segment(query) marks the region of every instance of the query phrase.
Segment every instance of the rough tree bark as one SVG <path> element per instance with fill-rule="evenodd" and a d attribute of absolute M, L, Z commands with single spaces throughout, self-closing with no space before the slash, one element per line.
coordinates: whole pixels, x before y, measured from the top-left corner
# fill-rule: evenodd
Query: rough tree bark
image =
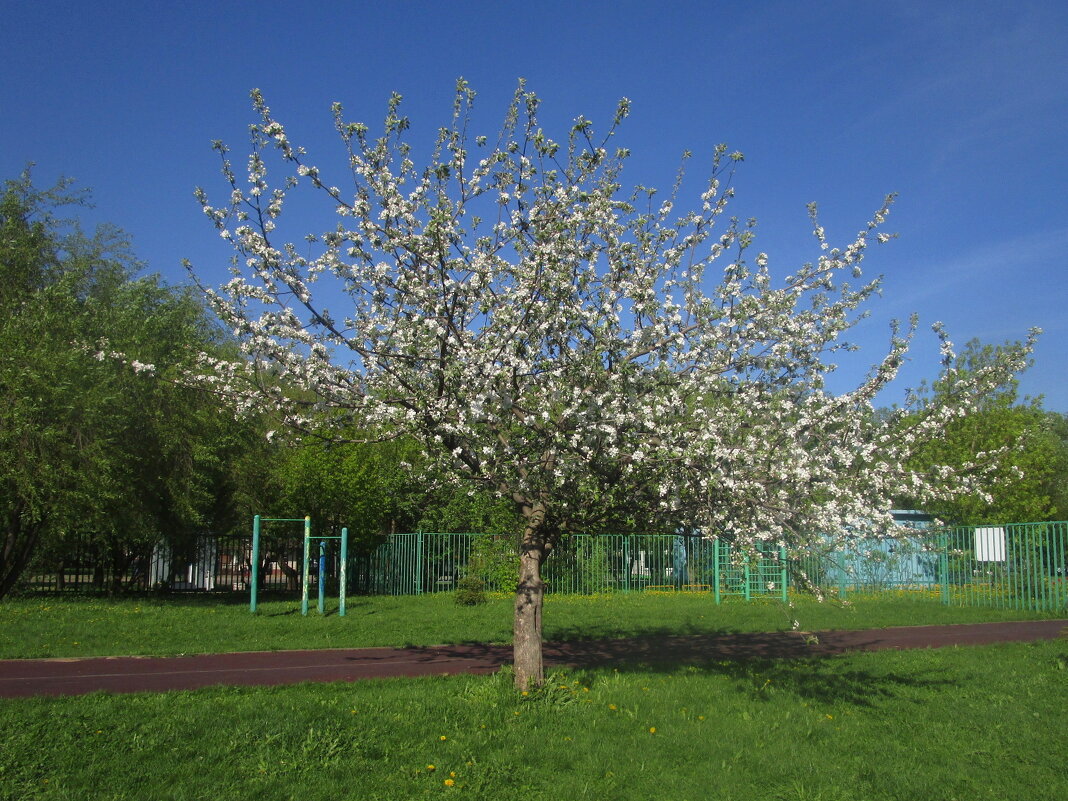
<path fill-rule="evenodd" d="M 542 685 L 544 679 L 542 652 L 542 613 L 544 594 L 544 585 L 541 574 L 541 566 L 548 549 L 544 530 L 545 511 L 541 503 L 523 508 L 526 521 L 520 547 L 519 578 L 516 591 L 514 622 L 513 653 L 515 685 L 521 691 Z"/>

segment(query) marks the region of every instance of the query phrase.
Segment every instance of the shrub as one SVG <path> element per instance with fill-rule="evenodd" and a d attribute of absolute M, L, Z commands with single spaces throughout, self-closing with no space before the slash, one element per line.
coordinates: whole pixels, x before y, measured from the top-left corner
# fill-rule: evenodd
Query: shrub
<path fill-rule="evenodd" d="M 486 603 L 487 599 L 485 589 L 485 582 L 481 579 L 475 576 L 466 576 L 458 580 L 455 595 L 455 602 L 460 605 L 473 606 Z"/>

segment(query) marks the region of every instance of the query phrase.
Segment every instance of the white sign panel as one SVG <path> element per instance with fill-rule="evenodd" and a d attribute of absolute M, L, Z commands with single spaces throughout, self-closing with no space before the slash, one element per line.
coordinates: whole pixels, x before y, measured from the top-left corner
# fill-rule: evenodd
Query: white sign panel
<path fill-rule="evenodd" d="M 975 555 L 976 561 L 985 562 L 1005 562 L 1005 530 L 1001 527 L 980 527 L 975 529 Z"/>

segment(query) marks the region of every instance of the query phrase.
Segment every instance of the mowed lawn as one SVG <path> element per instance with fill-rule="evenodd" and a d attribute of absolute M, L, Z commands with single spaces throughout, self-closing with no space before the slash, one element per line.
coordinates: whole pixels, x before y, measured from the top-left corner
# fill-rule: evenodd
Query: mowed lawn
<path fill-rule="evenodd" d="M 1068 792 L 1068 639 L 1040 643 L 857 654 L 822 659 L 709 663 L 661 669 L 632 665 L 554 675 L 544 690 L 523 697 L 511 690 L 510 675 L 388 680 L 275 688 L 217 688 L 191 692 L 0 700 L 0 799 L 482 799 L 909 799 L 1064 799 Z M 456 607 L 449 598 L 353 600 L 348 617 L 302 618 L 292 604 L 266 605 L 256 619 L 237 606 L 119 601 L 21 601 L 0 603 L 0 629 L 4 654 L 89 649 L 101 653 L 168 653 L 264 647 L 312 647 L 509 639 L 507 600 L 469 609 Z M 545 613 L 549 638 L 788 628 L 791 613 L 809 630 L 1030 616 L 959 609 L 915 599 L 859 600 L 847 608 L 797 602 L 792 610 L 769 604 L 711 604 L 699 597 L 550 598 Z M 130 649 L 139 629 L 148 646 Z M 46 645 L 17 645 L 24 638 L 38 638 Z"/>
<path fill-rule="evenodd" d="M 0 659 L 118 655 L 166 655 L 238 651 L 450 644 L 468 642 L 511 643 L 512 599 L 499 596 L 480 606 L 460 606 L 447 594 L 401 597 L 356 597 L 348 599 L 346 616 L 338 617 L 336 598 L 320 617 L 313 604 L 308 617 L 301 616 L 299 600 L 259 602 L 257 615 L 250 614 L 246 599 L 196 596 L 120 598 L 116 599 L 39 597 L 0 601 Z M 717 606 L 709 594 L 621 594 L 547 596 L 543 630 L 547 640 L 599 639 L 662 634 L 692 634 L 790 630 L 795 619 L 802 630 L 869 628 L 888 626 L 1068 617 L 1068 610 L 1057 614 L 946 606 L 930 593 L 899 593 L 853 599 L 846 605 L 799 596 L 790 608 L 778 601 L 730 599 Z"/>

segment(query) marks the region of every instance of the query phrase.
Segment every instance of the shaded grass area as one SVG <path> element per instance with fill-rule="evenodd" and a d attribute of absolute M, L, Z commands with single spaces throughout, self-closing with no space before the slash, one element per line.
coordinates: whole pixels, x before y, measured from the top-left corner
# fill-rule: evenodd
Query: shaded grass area
<path fill-rule="evenodd" d="M 301 616 L 298 601 L 272 601 L 259 604 L 259 613 L 250 615 L 246 599 L 213 597 L 57 598 L 10 599 L 0 602 L 0 658 L 63 657 L 114 655 L 164 655 L 236 651 L 511 642 L 512 600 L 498 597 L 483 606 L 459 607 L 449 594 L 410 597 L 362 597 L 349 599 L 346 617 L 336 615 L 336 603 L 323 615 Z M 644 593 L 591 596 L 548 596 L 543 626 L 546 640 L 598 639 L 666 634 L 718 634 L 735 632 L 789 630 L 795 618 L 803 630 L 838 629 L 945 623 L 965 623 L 1057 617 L 1048 613 L 945 606 L 929 596 L 882 596 L 854 599 L 847 605 L 798 597 L 790 608 L 779 602 L 729 600 L 717 606 L 708 594 L 656 594 Z"/>
<path fill-rule="evenodd" d="M 404 679 L 278 688 L 219 688 L 192 692 L 0 700 L 0 799 L 308 799 L 570 799 L 852 799 L 1060 799 L 1068 797 L 1068 726 L 1068 641 L 854 655 L 823 659 L 710 663 L 658 670 L 632 666 L 555 675 L 546 689 L 525 697 L 513 693 L 510 676 Z"/>

